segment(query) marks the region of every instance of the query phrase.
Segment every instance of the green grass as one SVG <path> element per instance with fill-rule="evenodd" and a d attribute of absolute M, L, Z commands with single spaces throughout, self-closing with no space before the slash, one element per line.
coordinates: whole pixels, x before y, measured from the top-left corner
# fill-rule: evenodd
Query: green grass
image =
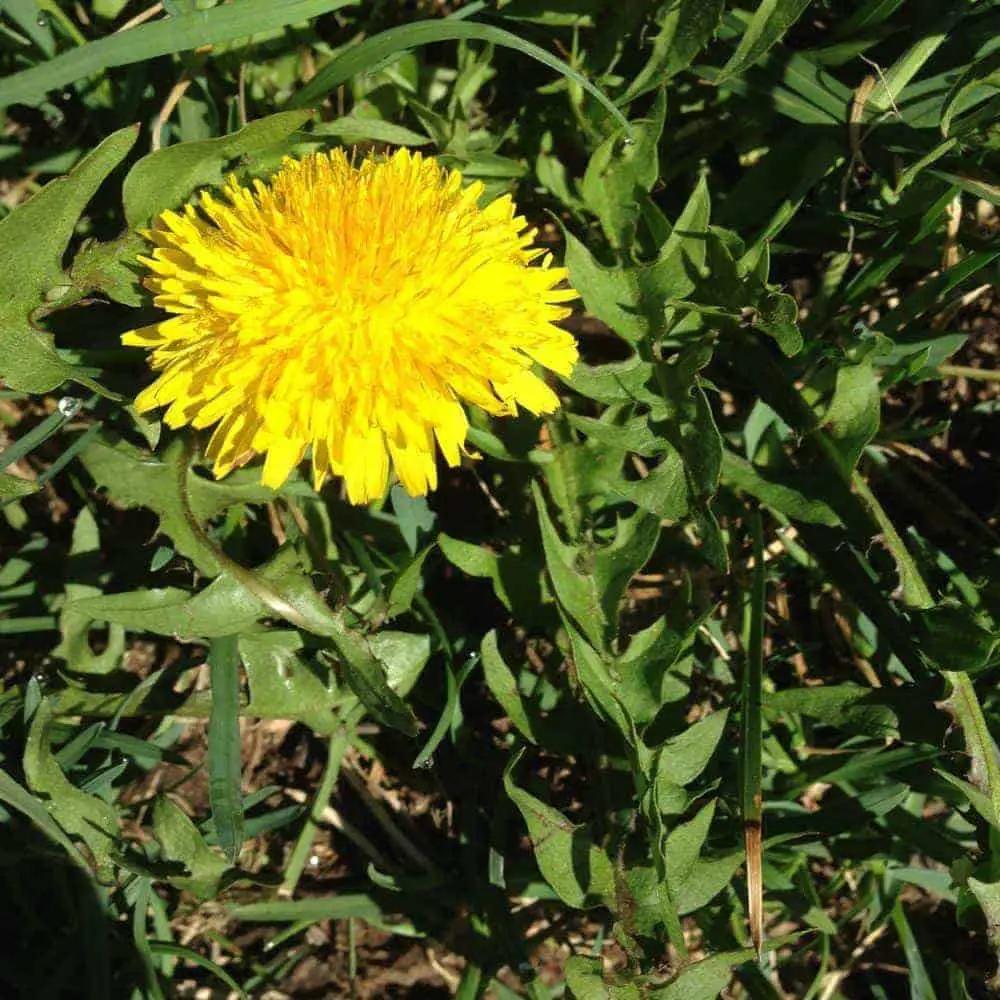
<path fill-rule="evenodd" d="M 592 1000 L 747 998 L 979 997 L 996 972 L 1000 893 L 997 462 L 998 91 L 995 4 L 768 0 L 751 9 L 714 1 L 525 0 L 462 4 L 173 0 L 136 27 L 140 2 L 0 4 L 0 698 L 0 885 L 4 906 L 0 996 L 169 997 L 209 986 L 220 995 L 529 997 Z M 261 488 L 256 466 L 213 482 L 195 436 L 172 433 L 127 405 L 150 376 L 119 334 L 156 317 L 134 271 L 138 227 L 234 170 L 265 177 L 283 157 L 343 143 L 370 150 L 409 144 L 486 184 L 486 199 L 511 192 L 582 295 L 571 321 L 582 354 L 554 417 L 493 420 L 471 411 L 470 457 L 425 500 L 395 489 L 369 508 L 349 507 L 335 482 L 317 494 L 299 474 L 278 492 Z M 762 941 L 757 955 L 744 846 L 762 822 Z"/>

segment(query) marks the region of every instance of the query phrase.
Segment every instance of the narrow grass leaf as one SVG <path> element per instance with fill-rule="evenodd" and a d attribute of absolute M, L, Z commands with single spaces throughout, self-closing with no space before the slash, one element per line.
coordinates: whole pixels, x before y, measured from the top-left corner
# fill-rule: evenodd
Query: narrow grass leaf
<path fill-rule="evenodd" d="M 762 0 L 744 31 L 736 50 L 714 82 L 719 85 L 742 73 L 764 55 L 774 46 L 803 13 L 810 0 Z"/>
<path fill-rule="evenodd" d="M 254 903 L 234 907 L 229 910 L 229 916 L 236 921 L 275 923 L 309 921 L 340 920 L 354 917 L 374 921 L 381 921 L 383 917 L 382 909 L 367 894 L 345 893 L 292 901 L 281 901 Z"/>
<path fill-rule="evenodd" d="M 474 39 L 509 48 L 536 60 L 585 90 L 601 104 L 621 127 L 628 129 L 628 122 L 622 113 L 597 86 L 562 60 L 540 47 L 506 30 L 486 25 L 450 19 L 430 20 L 388 29 L 335 56 L 288 102 L 288 107 L 299 108 L 320 103 L 336 87 L 392 57 L 422 45 L 451 40 Z"/>
<path fill-rule="evenodd" d="M 221 5 L 212 9 L 193 11 L 142 25 L 98 39 L 0 81 L 0 108 L 19 103 L 35 105 L 43 101 L 47 93 L 107 69 L 147 61 L 161 56 L 188 51 L 207 45 L 215 45 L 305 22 L 320 15 L 355 5 L 358 0 L 284 0 L 280 4 L 270 0 L 241 0 L 240 3 Z"/>
<path fill-rule="evenodd" d="M 741 735 L 741 808 L 747 865 L 748 916 L 752 941 L 757 954 L 761 953 L 763 933 L 762 829 L 762 719 L 766 569 L 764 561 L 764 545 L 762 519 L 759 510 L 753 509 L 750 514 L 754 565 L 751 585 L 747 632 L 745 642 L 746 655 L 742 686 Z"/>
<path fill-rule="evenodd" d="M 902 946 L 906 962 L 909 969 L 909 993 L 912 1000 L 937 1000 L 937 996 L 927 970 L 921 948 L 915 937 L 904 912 L 902 901 L 898 897 L 891 911 L 891 918 Z"/>
<path fill-rule="evenodd" d="M 38 47 L 47 58 L 51 58 L 55 53 L 55 41 L 48 18 L 41 13 L 37 0 L 6 0 L 0 7 L 0 11 L 7 13 L 18 26 Z"/>
<path fill-rule="evenodd" d="M 164 955 L 182 959 L 207 970 L 232 990 L 236 991 L 240 997 L 247 997 L 246 993 L 232 976 L 216 963 L 195 951 L 173 942 L 154 940 L 149 940 L 148 945 L 152 955 Z"/>
<path fill-rule="evenodd" d="M 228 636 L 211 641 L 208 660 L 210 669 L 212 700 L 208 729 L 209 785 L 213 820 L 219 843 L 230 862 L 235 863 L 243 841 L 244 818 L 241 787 L 242 775 L 239 721 L 240 694 L 238 641 L 236 636 Z"/>

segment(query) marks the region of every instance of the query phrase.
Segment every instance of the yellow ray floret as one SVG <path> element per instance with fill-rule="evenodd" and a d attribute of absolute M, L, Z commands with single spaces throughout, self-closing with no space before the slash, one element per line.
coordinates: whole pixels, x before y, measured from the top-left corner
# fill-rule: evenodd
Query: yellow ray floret
<path fill-rule="evenodd" d="M 262 482 L 277 489 L 310 449 L 316 487 L 331 473 L 344 478 L 351 502 L 363 503 L 382 495 L 392 468 L 410 494 L 419 495 L 436 486 L 436 449 L 452 467 L 459 462 L 468 427 L 463 400 L 494 414 L 514 414 L 519 406 L 537 414 L 555 410 L 559 399 L 531 369 L 535 363 L 565 376 L 578 358 L 574 337 L 554 324 L 570 312 L 564 304 L 577 296 L 566 284 L 567 272 L 533 244 L 534 235 L 507 195 L 480 209 L 481 183 L 463 187 L 461 175 L 408 150 L 354 164 L 341 150 L 286 161 L 268 184 L 257 179 L 249 189 L 230 177 L 221 199 L 205 192 L 182 212 L 164 211 L 148 235 L 155 249 L 143 259 L 155 304 L 173 315 L 160 323 L 124 334 L 123 343 L 150 348 L 150 365 L 161 374 L 135 401 L 140 412 L 163 406 L 168 426 L 215 427 L 207 451 L 219 478 L 257 453 L 264 455 Z"/>

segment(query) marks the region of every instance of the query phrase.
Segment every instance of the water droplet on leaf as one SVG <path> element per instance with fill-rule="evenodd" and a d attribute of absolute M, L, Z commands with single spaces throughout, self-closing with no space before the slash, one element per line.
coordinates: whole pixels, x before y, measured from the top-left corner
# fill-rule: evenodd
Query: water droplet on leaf
<path fill-rule="evenodd" d="M 82 400 L 75 397 L 64 396 L 58 401 L 57 408 L 61 415 L 66 419 L 70 419 L 78 413 L 82 405 Z"/>

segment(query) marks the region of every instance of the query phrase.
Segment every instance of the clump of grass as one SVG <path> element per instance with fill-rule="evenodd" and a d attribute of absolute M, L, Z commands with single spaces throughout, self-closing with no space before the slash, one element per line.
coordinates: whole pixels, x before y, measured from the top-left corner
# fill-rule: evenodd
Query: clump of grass
<path fill-rule="evenodd" d="M 699 0 L 626 6 L 522 0 L 502 5 L 363 5 L 314 0 L 141 4 L 104 0 L 62 6 L 30 0 L 0 10 L 0 516 L 0 838 L 7 933 L 0 980 L 3 996 L 163 997 L 219 988 L 246 995 L 685 997 L 975 996 L 996 970 L 1000 758 L 997 751 L 996 312 L 995 58 L 989 7 L 767 2 L 752 10 Z M 129 406 L 150 375 L 120 334 L 162 318 L 138 277 L 147 223 L 234 172 L 244 181 L 271 176 L 284 159 L 343 144 L 363 153 L 408 145 L 484 184 L 482 204 L 509 192 L 581 295 L 568 321 L 582 356 L 572 375 L 549 380 L 562 404 L 552 416 L 498 420 L 470 410 L 469 456 L 424 499 L 396 487 L 365 508 L 349 505 L 337 481 L 316 492 L 300 474 L 276 491 L 261 487 L 259 462 L 213 481 L 200 433 L 175 432 Z"/>

